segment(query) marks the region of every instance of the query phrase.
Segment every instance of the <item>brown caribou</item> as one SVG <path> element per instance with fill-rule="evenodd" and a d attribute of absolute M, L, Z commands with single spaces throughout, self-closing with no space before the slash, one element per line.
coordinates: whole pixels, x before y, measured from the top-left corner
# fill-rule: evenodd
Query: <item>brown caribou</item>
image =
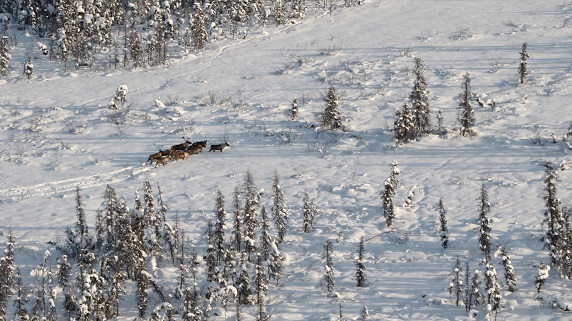
<path fill-rule="evenodd" d="M 147 164 L 163 157 L 165 157 L 170 156 L 170 155 L 172 151 L 169 149 L 167 150 L 159 150 L 159 152 L 152 154 L 148 157 L 148 159 L 146 163 Z"/>
<path fill-rule="evenodd" d="M 210 148 L 209 152 L 218 151 L 222 152 L 225 147 L 231 146 L 226 142 L 225 142 L 221 144 L 215 144 L 210 146 Z"/>

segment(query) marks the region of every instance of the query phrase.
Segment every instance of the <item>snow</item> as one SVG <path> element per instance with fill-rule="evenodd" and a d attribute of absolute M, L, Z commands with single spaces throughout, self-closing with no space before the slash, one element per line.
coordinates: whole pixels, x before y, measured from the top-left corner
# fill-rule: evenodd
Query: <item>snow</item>
<path fill-rule="evenodd" d="M 242 186 L 245 173 L 251 171 L 261 196 L 260 204 L 270 208 L 273 199 L 263 190 L 271 188 L 275 170 L 279 174 L 286 207 L 290 210 L 288 233 L 278 250 L 285 258 L 281 286 L 269 285 L 266 312 L 275 320 L 327 320 L 339 314 L 338 299 L 347 318 L 356 320 L 365 305 L 372 320 L 472 320 L 463 307 L 454 306 L 447 290 L 448 277 L 457 257 L 482 271 L 477 226 L 479 188 L 485 183 L 491 205 L 491 246 L 504 245 L 517 274 L 518 290 L 511 294 L 501 287 L 512 308 L 498 311 L 498 320 L 553 320 L 570 316 L 548 305 L 539 305 L 534 284 L 540 261 L 549 261 L 549 251 L 543 248 L 544 163 L 570 164 L 570 143 L 563 140 L 570 127 L 572 29 L 567 23 L 572 11 L 562 0 L 520 1 L 371 0 L 351 8 L 337 8 L 329 15 L 308 13 L 303 21 L 250 33 L 243 39 L 218 39 L 202 52 L 174 56 L 166 66 L 126 71 L 81 69 L 71 72 L 42 54 L 38 40 L 17 30 L 16 35 L 23 44 L 11 50 L 11 74 L 0 82 L 0 230 L 5 236 L 10 228 L 16 237 L 16 260 L 34 281 L 32 271 L 47 250 L 52 253 L 48 260 L 54 264 L 60 254 L 52 243 L 64 243 L 65 229 L 75 223 L 75 190 L 78 185 L 84 198 L 90 232 L 94 233 L 96 211 L 102 207 L 104 187 L 111 184 L 133 209 L 134 191 L 147 180 L 160 185 L 171 223 L 178 213 L 191 249 L 205 250 L 204 234 L 219 189 L 229 201 L 235 186 Z M 440 110 L 448 133 L 443 138 L 432 135 L 396 148 L 391 130 L 396 109 L 405 102 L 413 86 L 414 56 L 423 59 L 434 128 Z M 203 153 L 158 167 L 143 164 L 150 154 L 182 142 L 184 137 L 216 144 L 227 140 L 232 147 L 221 153 Z M 476 137 L 460 138 L 456 120 L 463 76 L 468 70 L 473 91 L 487 104 L 483 108 L 475 104 Z M 325 106 L 321 98 L 332 84 L 342 94 L 339 104 L 346 132 L 324 133 L 316 130 L 317 116 Z M 392 230 L 385 227 L 379 194 L 394 159 L 400 182 L 393 197 L 396 213 Z M 546 271 L 546 283 L 539 293 L 567 308 L 572 288 L 571 282 Z M 336 272 L 335 299 L 321 292 L 323 274 L 322 245 L 327 238 L 333 240 L 333 268 Z M 368 287 L 356 288 L 354 255 L 361 237 L 366 238 L 364 262 Z M 318 208 L 311 233 L 302 232 L 302 197 L 306 191 Z M 436 205 L 441 198 L 446 205 L 449 240 L 448 249 L 441 248 Z M 558 195 L 565 205 L 572 190 L 570 170 L 558 172 Z M 528 82 L 518 86 L 519 52 L 523 43 L 528 43 Z M 130 295 L 123 302 L 121 320 L 133 320 L 137 315 L 136 303 Z M 24 52 L 32 47 L 34 69 L 31 81 L 23 77 Z M 117 91 L 127 96 L 124 106 L 110 111 L 107 104 Z M 165 286 L 176 284 L 176 272 L 165 267 Z M 297 97 L 298 118 L 290 120 L 291 102 Z M 234 307 L 224 314 L 212 320 L 234 320 Z M 243 312 L 253 319 L 255 307 L 245 306 Z M 169 106 L 168 112 L 156 110 L 161 104 Z M 156 269 L 164 268 L 160 262 L 153 262 Z"/>

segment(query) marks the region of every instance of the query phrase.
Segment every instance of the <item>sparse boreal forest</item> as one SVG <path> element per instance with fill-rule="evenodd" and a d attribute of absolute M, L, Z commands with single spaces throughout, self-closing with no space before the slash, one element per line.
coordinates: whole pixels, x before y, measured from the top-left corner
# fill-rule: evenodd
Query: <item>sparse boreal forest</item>
<path fill-rule="evenodd" d="M 571 159 L 572 119 L 568 115 L 572 84 L 572 2 L 408 0 L 227 0 L 2 0 L 0 12 L 0 321 L 209 320 L 463 320 L 563 320 L 571 317 L 572 242 Z"/>

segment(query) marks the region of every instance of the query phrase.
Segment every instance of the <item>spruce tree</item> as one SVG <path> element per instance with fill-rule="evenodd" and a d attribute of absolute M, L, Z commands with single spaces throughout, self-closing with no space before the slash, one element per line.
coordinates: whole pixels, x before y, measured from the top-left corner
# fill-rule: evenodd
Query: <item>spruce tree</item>
<path fill-rule="evenodd" d="M 501 245 L 499 249 L 499 253 L 501 258 L 504 269 L 504 274 L 508 291 L 513 292 L 516 290 L 516 278 L 513 265 L 512 264 L 509 257 L 506 252 L 505 247 Z"/>
<path fill-rule="evenodd" d="M 485 287 L 487 295 L 487 304 L 488 316 L 492 316 L 494 310 L 495 316 L 501 308 L 501 304 L 502 298 L 500 291 L 500 286 L 497 275 L 496 270 L 489 257 L 485 257 L 485 268 L 484 277 Z"/>
<path fill-rule="evenodd" d="M 255 270 L 254 279 L 254 284 L 256 288 L 256 293 L 255 291 L 256 298 L 256 302 L 258 310 L 257 315 L 257 321 L 262 321 L 269 320 L 269 317 L 266 313 L 266 303 L 265 299 L 267 288 L 268 290 L 267 277 L 264 265 L 263 260 L 260 254 L 257 255 Z"/>
<path fill-rule="evenodd" d="M 452 272 L 451 277 L 451 281 L 448 288 L 451 296 L 454 292 L 455 301 L 455 305 L 458 306 L 463 300 L 463 286 L 462 273 L 463 269 L 461 265 L 459 257 L 457 256 L 455 265 Z"/>
<path fill-rule="evenodd" d="M 527 61 L 529 57 L 529 55 L 527 51 L 527 43 L 523 43 L 522 48 L 520 52 L 519 76 L 519 80 L 520 84 L 525 84 L 525 79 L 528 74 L 527 67 Z"/>
<path fill-rule="evenodd" d="M 365 287 L 367 286 L 365 274 L 364 256 L 365 248 L 365 242 L 363 237 L 361 237 L 360 240 L 358 247 L 356 261 L 356 274 L 357 286 L 360 287 Z"/>
<path fill-rule="evenodd" d="M 478 238 L 480 251 L 489 259 L 491 255 L 491 231 L 490 224 L 492 220 L 490 216 L 490 206 L 488 198 L 488 193 L 486 189 L 484 184 L 482 184 L 481 189 L 479 200 L 479 214 L 478 218 L 479 226 L 479 234 Z"/>
<path fill-rule="evenodd" d="M 270 233 L 270 227 L 268 215 L 264 206 L 263 206 L 261 210 L 260 231 L 260 236 L 259 249 L 260 253 L 259 254 L 263 260 L 267 260 L 269 256 L 271 246 L 273 242 L 273 239 Z"/>
<path fill-rule="evenodd" d="M 551 264 L 559 268 L 562 263 L 561 259 L 564 252 L 568 250 L 563 237 L 563 228 L 565 225 L 561 207 L 561 202 L 557 195 L 557 188 L 555 182 L 557 176 L 553 164 L 547 162 L 545 165 L 547 173 L 546 177 L 544 181 L 546 183 L 544 200 L 545 200 L 546 209 L 544 213 L 545 218 L 544 221 L 548 228 L 546 239 L 546 246 L 550 249 Z"/>
<path fill-rule="evenodd" d="M 214 214 L 216 219 L 214 228 L 213 239 L 212 243 L 215 249 L 217 262 L 221 262 L 223 258 L 225 250 L 225 234 L 226 228 L 225 224 L 226 218 L 225 204 L 224 197 L 220 191 L 217 191 L 217 195 L 215 203 Z"/>
<path fill-rule="evenodd" d="M 303 229 L 305 233 L 309 233 L 313 228 L 314 221 L 316 212 L 317 212 L 317 208 L 315 204 L 311 201 L 310 200 L 307 192 L 304 192 L 303 199 Z"/>
<path fill-rule="evenodd" d="M 422 60 L 419 58 L 415 58 L 415 80 L 414 85 L 409 97 L 411 105 L 415 134 L 414 132 L 415 138 L 430 133 L 431 129 L 429 101 L 429 92 L 427 89 L 427 85 L 424 73 L 425 67 Z"/>
<path fill-rule="evenodd" d="M 244 220 L 241 209 L 240 196 L 240 189 L 236 185 L 233 195 L 233 227 L 232 231 L 231 244 L 233 244 L 232 248 L 238 253 L 240 253 L 243 246 L 243 220 Z"/>
<path fill-rule="evenodd" d="M 11 56 L 9 52 L 8 40 L 8 36 L 6 31 L 4 30 L 0 35 L 0 77 L 4 77 L 8 75 L 9 69 L 9 61 L 11 60 Z"/>
<path fill-rule="evenodd" d="M 192 23 L 192 42 L 195 50 L 200 51 L 204 50 L 206 46 L 208 39 L 208 34 L 205 26 L 206 18 L 204 13 L 201 7 L 201 2 L 194 3 L 194 13 Z"/>
<path fill-rule="evenodd" d="M 273 182 L 273 199 L 272 214 L 277 235 L 276 239 L 278 243 L 282 243 L 287 232 L 288 227 L 289 213 L 285 206 L 284 199 L 284 195 L 280 186 L 280 180 L 277 172 L 275 171 Z"/>
<path fill-rule="evenodd" d="M 442 245 L 443 248 L 446 249 L 448 248 L 448 241 L 449 236 L 448 229 L 447 225 L 446 212 L 442 199 L 440 199 L 438 204 L 438 208 L 440 217 L 440 233 Z"/>
<path fill-rule="evenodd" d="M 297 98 L 294 98 L 294 99 L 291 105 L 291 110 L 290 112 L 291 120 L 295 120 L 297 118 L 298 114 L 298 107 Z"/>
<path fill-rule="evenodd" d="M 384 189 L 381 193 L 382 203 L 382 210 L 383 216 L 386 220 L 386 226 L 389 228 L 393 226 L 393 220 L 395 216 L 394 209 L 392 198 L 396 193 L 395 190 L 397 188 L 398 182 L 397 176 L 400 172 L 397 166 L 397 162 L 393 160 L 392 165 L 392 170 L 390 176 L 385 180 L 384 185 Z"/>
<path fill-rule="evenodd" d="M 324 286 L 326 294 L 329 296 L 333 295 L 334 286 L 335 284 L 334 272 L 333 259 L 333 244 L 331 240 L 327 240 L 324 244 L 322 257 L 324 261 Z"/>
<path fill-rule="evenodd" d="M 401 110 L 397 109 L 394 122 L 394 133 L 397 145 L 404 143 L 414 140 L 416 137 L 416 130 L 414 120 L 412 116 L 408 105 L 404 104 Z"/>
<path fill-rule="evenodd" d="M 257 249 L 255 232 L 259 225 L 259 222 L 256 214 L 259 203 L 259 195 L 256 189 L 253 177 L 250 171 L 247 171 L 244 180 L 244 205 L 243 216 L 244 220 L 243 224 L 244 228 L 244 249 L 250 259 Z"/>
<path fill-rule="evenodd" d="M 537 275 L 535 277 L 535 286 L 537 290 L 538 294 L 543 286 L 544 287 L 545 283 L 549 276 L 549 272 L 551 268 L 550 265 L 546 265 L 544 262 L 540 262 L 540 263 Z"/>
<path fill-rule="evenodd" d="M 463 77 L 462 90 L 459 101 L 459 107 L 460 111 L 458 120 L 460 125 L 460 135 L 464 137 L 469 136 L 473 134 L 473 128 L 475 124 L 475 115 L 474 110 L 471 105 L 470 101 L 472 93 L 470 85 L 470 79 L 468 71 Z"/>
<path fill-rule="evenodd" d="M 483 302 L 483 298 L 481 293 L 480 286 L 481 283 L 479 279 L 479 275 L 480 271 L 479 270 L 475 270 L 473 274 L 473 276 L 471 280 L 470 292 L 470 296 L 468 300 L 468 307 L 467 311 L 470 311 L 471 307 L 476 307 L 480 306 Z"/>
<path fill-rule="evenodd" d="M 341 113 L 339 109 L 339 102 L 340 98 L 336 91 L 332 85 L 329 89 L 324 99 L 326 105 L 321 115 L 321 119 L 320 119 L 322 127 L 327 130 L 337 130 L 343 128 L 342 119 Z"/>

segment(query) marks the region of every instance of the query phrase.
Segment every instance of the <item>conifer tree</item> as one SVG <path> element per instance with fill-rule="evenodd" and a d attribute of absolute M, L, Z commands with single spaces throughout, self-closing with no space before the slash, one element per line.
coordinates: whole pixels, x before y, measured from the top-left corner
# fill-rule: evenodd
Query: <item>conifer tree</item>
<path fill-rule="evenodd" d="M 269 252 L 270 259 L 268 265 L 269 275 L 269 280 L 274 279 L 277 285 L 279 284 L 282 276 L 283 266 L 283 262 L 284 258 L 278 248 L 278 244 L 276 242 L 272 242 Z"/>
<path fill-rule="evenodd" d="M 362 321 L 366 321 L 370 319 L 369 314 L 369 312 L 367 306 L 364 305 L 361 311 L 359 320 Z"/>
<path fill-rule="evenodd" d="M 342 129 L 343 126 L 341 113 L 339 109 L 339 102 L 340 98 L 336 91 L 332 85 L 329 89 L 324 99 L 326 105 L 321 115 L 321 119 L 320 119 L 322 127 L 327 130 L 335 130 Z"/>
<path fill-rule="evenodd" d="M 314 221 L 316 212 L 317 212 L 317 208 L 315 204 L 311 201 L 310 200 L 307 192 L 304 192 L 303 199 L 303 229 L 305 233 L 309 233 L 313 228 Z"/>
<path fill-rule="evenodd" d="M 546 265 L 544 262 L 540 262 L 540 263 L 537 275 L 535 277 L 535 286 L 537 289 L 537 293 L 539 293 L 541 289 L 545 284 L 549 276 L 549 272 L 551 268 L 550 265 Z"/>
<path fill-rule="evenodd" d="M 294 99 L 291 105 L 291 110 L 290 114 L 291 116 L 291 120 L 295 120 L 297 118 L 298 114 L 298 107 L 297 98 L 294 98 Z"/>
<path fill-rule="evenodd" d="M 489 257 L 485 257 L 485 268 L 484 277 L 485 287 L 487 295 L 487 305 L 488 316 L 492 316 L 494 310 L 495 316 L 501 308 L 501 304 L 502 298 L 500 291 L 500 284 L 499 286 L 496 270 Z"/>
<path fill-rule="evenodd" d="M 471 105 L 470 101 L 472 93 L 470 85 L 470 79 L 468 71 L 463 77 L 462 90 L 459 101 L 459 107 L 460 111 L 458 120 L 460 125 L 460 135 L 466 137 L 472 135 L 475 122 L 475 115 L 474 110 Z"/>
<path fill-rule="evenodd" d="M 415 72 L 414 70 L 415 78 L 414 85 L 409 97 L 412 108 L 412 115 L 414 126 L 415 138 L 430 133 L 431 129 L 429 101 L 429 92 L 427 89 L 427 85 L 424 73 L 425 67 L 422 60 L 416 57 L 415 59 Z"/>
<path fill-rule="evenodd" d="M 393 203 L 392 198 L 396 193 L 395 190 L 397 188 L 398 182 L 397 176 L 400 172 L 396 161 L 393 161 L 391 167 L 392 165 L 392 170 L 390 176 L 385 180 L 384 185 L 384 190 L 381 192 L 383 217 L 386 219 L 386 223 L 387 227 L 393 227 L 393 220 L 395 216 Z"/>
<path fill-rule="evenodd" d="M 269 320 L 269 317 L 266 313 L 265 300 L 266 292 L 268 288 L 267 281 L 267 277 L 265 269 L 261 255 L 257 253 L 257 257 L 255 269 L 254 282 L 256 289 L 256 302 L 258 310 L 257 315 L 257 321 L 262 321 Z"/>
<path fill-rule="evenodd" d="M 397 145 L 404 143 L 414 140 L 416 137 L 416 130 L 414 120 L 412 116 L 408 105 L 404 104 L 401 110 L 397 109 L 394 122 L 394 133 Z"/>
<path fill-rule="evenodd" d="M 335 282 L 334 274 L 333 257 L 333 244 L 331 240 L 325 240 L 322 258 L 324 259 L 324 285 L 326 294 L 329 296 L 333 295 L 333 293 Z"/>
<path fill-rule="evenodd" d="M 256 214 L 259 203 L 259 195 L 255 186 L 253 177 L 250 171 L 247 171 L 244 181 L 244 208 L 243 212 L 244 218 L 244 248 L 249 258 L 257 249 L 255 232 L 259 225 L 259 222 Z"/>
<path fill-rule="evenodd" d="M 200 2 L 194 3 L 194 13 L 192 23 L 192 42 L 195 50 L 200 51 L 204 50 L 206 46 L 208 39 L 208 34 L 205 26 L 206 18 L 204 13 L 201 7 Z"/>
<path fill-rule="evenodd" d="M 6 31 L 4 30 L 0 35 L 0 77 L 4 77 L 8 75 L 9 69 L 9 61 L 11 60 L 11 56 L 9 52 L 8 40 L 8 36 Z"/>
<path fill-rule="evenodd" d="M 360 240 L 358 247 L 356 261 L 356 274 L 357 286 L 360 287 L 365 287 L 367 286 L 365 274 L 364 256 L 365 248 L 365 242 L 363 237 L 361 237 Z"/>
<path fill-rule="evenodd" d="M 490 214 L 490 206 L 488 198 L 488 193 L 486 189 L 484 184 L 482 184 L 480 196 L 479 201 L 479 214 L 478 218 L 479 226 L 479 234 L 478 238 L 479 242 L 479 248 L 482 253 L 489 259 L 491 255 L 491 230 L 490 225 L 491 221 Z"/>
<path fill-rule="evenodd" d="M 215 203 L 215 207 L 214 212 L 216 220 L 215 223 L 212 243 L 215 248 L 217 262 L 221 262 L 223 258 L 225 250 L 225 237 L 226 225 L 225 227 L 226 215 L 224 197 L 220 191 L 218 191 Z"/>
<path fill-rule="evenodd" d="M 15 263 L 14 261 L 15 251 L 14 247 L 15 241 L 11 228 L 8 231 L 6 246 L 4 252 L 4 256 L 0 257 L 0 320 L 7 320 L 7 304 L 12 294 L 15 283 Z"/>
<path fill-rule="evenodd" d="M 459 303 L 463 301 L 463 288 L 462 271 L 463 271 L 458 255 L 456 261 L 451 277 L 451 281 L 448 288 L 450 295 L 455 295 L 455 305 L 459 307 Z"/>
<path fill-rule="evenodd" d="M 15 308 L 14 314 L 15 320 L 20 321 L 26 321 L 30 319 L 26 305 L 26 297 L 27 291 L 24 284 L 21 272 L 19 267 L 16 267 L 15 274 L 15 298 L 13 304 Z"/>
<path fill-rule="evenodd" d="M 507 254 L 504 246 L 501 245 L 499 248 L 500 259 L 501 258 L 504 269 L 504 274 L 508 291 L 513 292 L 516 290 L 516 277 L 514 272 L 514 268 L 510 260 L 510 258 Z"/>
<path fill-rule="evenodd" d="M 528 75 L 527 66 L 527 61 L 529 57 L 529 55 L 527 51 L 527 43 L 523 43 L 522 48 L 520 52 L 519 76 L 519 80 L 520 84 L 524 84 L 526 76 Z"/>
<path fill-rule="evenodd" d="M 544 200 L 545 200 L 546 209 L 544 213 L 545 218 L 543 223 L 546 223 L 548 228 L 546 239 L 546 246 L 550 249 L 551 264 L 559 268 L 562 263 L 561 259 L 564 252 L 568 250 L 569 245 L 565 244 L 563 236 L 564 234 L 563 228 L 565 225 L 561 207 L 561 202 L 557 195 L 557 188 L 555 182 L 557 175 L 552 164 L 547 162 L 545 165 L 547 173 L 546 177 L 544 181 L 546 183 Z"/>
<path fill-rule="evenodd" d="M 141 264 L 138 269 L 137 273 L 136 282 L 136 288 L 135 290 L 137 306 L 140 318 L 144 318 L 149 302 L 149 298 L 147 292 L 149 288 L 149 283 L 150 277 L 143 264 Z"/>
<path fill-rule="evenodd" d="M 437 113 L 437 124 L 438 128 L 437 129 L 439 137 L 444 137 L 446 133 L 446 132 L 443 121 L 444 119 L 441 109 Z"/>
<path fill-rule="evenodd" d="M 438 204 L 438 208 L 440 216 L 440 233 L 442 245 L 443 249 L 447 249 L 448 245 L 448 240 L 449 236 L 448 229 L 447 225 L 446 212 L 442 199 L 440 199 Z"/>
<path fill-rule="evenodd" d="M 273 199 L 272 214 L 277 235 L 276 239 L 278 243 L 282 243 L 287 232 L 288 227 L 289 213 L 285 206 L 284 199 L 284 195 L 280 186 L 280 180 L 277 172 L 275 171 L 273 182 Z"/>
<path fill-rule="evenodd" d="M 234 284 L 237 291 L 237 301 L 243 304 L 248 304 L 252 302 L 250 297 L 252 292 L 250 285 L 250 276 L 246 260 L 242 256 L 239 263 L 239 269 L 237 273 L 237 277 Z"/>
<path fill-rule="evenodd" d="M 263 206 L 261 210 L 260 231 L 260 243 L 259 241 L 260 247 L 260 251 L 259 255 L 261 256 L 263 260 L 267 260 L 269 256 L 270 250 L 271 245 L 273 241 L 273 239 L 270 233 L 270 227 L 268 215 L 264 206 Z"/>
<path fill-rule="evenodd" d="M 473 274 L 473 276 L 471 280 L 470 292 L 470 296 L 468 302 L 468 307 L 467 311 L 470 311 L 471 307 L 477 307 L 483 303 L 483 299 L 480 288 L 479 273 L 481 273 L 477 270 L 475 270 Z"/>
<path fill-rule="evenodd" d="M 234 250 L 238 253 L 240 253 L 243 246 L 243 220 L 244 220 L 240 206 L 241 206 L 240 199 L 240 189 L 236 185 L 233 195 L 233 229 L 232 233 L 231 242 L 233 245 Z"/>

